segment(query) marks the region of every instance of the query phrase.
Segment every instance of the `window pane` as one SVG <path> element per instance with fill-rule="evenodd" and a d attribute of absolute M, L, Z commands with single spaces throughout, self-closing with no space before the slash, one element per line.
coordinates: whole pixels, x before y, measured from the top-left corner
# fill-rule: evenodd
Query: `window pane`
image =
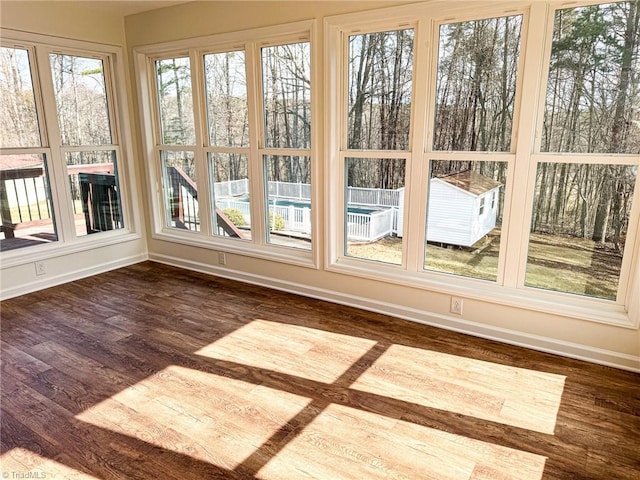
<path fill-rule="evenodd" d="M 56 227 L 51 200 L 51 195 L 45 155 L 0 155 L 0 213 L 2 224 L 2 233 L 0 243 L 0 251 L 4 251 L 57 241 Z"/>
<path fill-rule="evenodd" d="M 438 161 L 431 161 L 430 169 L 425 258 L 424 268 L 428 270 L 495 281 L 497 277 L 498 261 L 504 193 L 507 166 L 506 162 Z"/>
<path fill-rule="evenodd" d="M 638 28 L 639 3 L 635 1 L 590 6 L 558 10 L 555 17 L 552 51 L 550 62 L 541 150 L 547 152 L 563 152 L 640 153 L 640 34 Z"/>
<path fill-rule="evenodd" d="M 311 165 L 310 157 L 272 155 L 264 157 L 267 199 L 269 224 L 267 241 L 272 244 L 305 249 L 311 249 Z"/>
<path fill-rule="evenodd" d="M 402 246 L 405 174 L 405 159 L 369 159 L 347 158 L 346 163 L 346 186 L 344 211 L 345 219 L 346 247 L 345 255 L 354 257 L 395 264 L 402 264 Z"/>
<path fill-rule="evenodd" d="M 529 286 L 614 300 L 616 297 L 638 166 L 540 163 L 537 170 L 536 186 L 525 285 Z"/>
<path fill-rule="evenodd" d="M 311 141 L 311 119 L 310 46 L 309 41 L 291 44 L 262 48 L 262 59 L 264 106 L 265 147 L 277 148 L 309 148 Z"/>
<path fill-rule="evenodd" d="M 195 231 L 200 231 L 197 184 L 196 179 L 194 153 L 190 152 L 161 151 L 161 159 L 163 178 L 163 187 L 166 217 L 166 226 Z"/>
<path fill-rule="evenodd" d="M 413 51 L 414 31 L 410 29 L 349 36 L 348 87 L 348 149 L 358 149 L 408 150 L 409 146 L 413 65 Z"/>
<path fill-rule="evenodd" d="M 66 154 L 66 158 L 70 189 L 73 205 L 73 214 L 75 219 L 76 235 L 79 236 L 124 228 L 115 151 L 93 151 L 91 152 L 71 152 Z"/>
<path fill-rule="evenodd" d="M 249 143 L 246 73 L 245 68 L 245 56 L 244 51 L 236 51 L 204 55 L 205 81 L 209 138 L 210 146 L 247 147 Z"/>
<path fill-rule="evenodd" d="M 50 59 L 61 139 L 62 145 L 107 145 L 112 143 L 106 92 L 103 61 L 97 59 L 58 54 L 51 54 Z"/>
<path fill-rule="evenodd" d="M 156 69 L 159 111 L 160 115 L 161 139 L 162 144 L 185 145 L 195 145 L 195 137 L 193 107 L 190 64 L 190 59 L 186 57 L 156 61 Z"/>
<path fill-rule="evenodd" d="M 434 150 L 485 151 L 510 151 L 517 70 L 519 58 L 522 17 L 518 15 L 441 25 L 440 34 L 436 92 L 436 109 L 433 144 Z"/>
<path fill-rule="evenodd" d="M 215 213 L 213 217 L 214 235 L 227 236 L 242 239 L 251 239 L 251 226 L 250 197 L 248 171 L 248 160 L 246 155 L 240 154 L 217 154 L 209 153 L 209 172 L 213 189 L 213 203 L 215 207 Z"/>
<path fill-rule="evenodd" d="M 34 93 L 30 69 L 29 56 L 26 50 L 16 48 L 0 47 L 0 148 L 21 147 L 33 147 L 41 145 L 34 97 Z"/>

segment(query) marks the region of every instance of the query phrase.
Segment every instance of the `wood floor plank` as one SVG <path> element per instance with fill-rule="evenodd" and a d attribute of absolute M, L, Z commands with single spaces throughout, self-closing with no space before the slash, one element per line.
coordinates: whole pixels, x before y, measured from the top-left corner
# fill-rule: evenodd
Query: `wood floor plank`
<path fill-rule="evenodd" d="M 420 349 L 394 345 L 369 369 L 358 380 L 352 388 L 375 393 L 380 393 L 419 404 L 547 433 L 552 433 L 564 385 L 564 376 L 532 371 Z"/>
<path fill-rule="evenodd" d="M 18 473 L 41 472 L 49 478 L 108 479 L 338 479 L 567 480 L 640 480 L 640 375 L 433 328 L 377 314 L 149 262 L 145 262 L 2 302 L 0 404 L 0 469 Z"/>

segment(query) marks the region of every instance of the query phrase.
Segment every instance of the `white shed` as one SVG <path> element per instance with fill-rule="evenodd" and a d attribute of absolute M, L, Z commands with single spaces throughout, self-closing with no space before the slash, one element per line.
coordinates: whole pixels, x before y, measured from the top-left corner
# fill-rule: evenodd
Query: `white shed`
<path fill-rule="evenodd" d="M 427 225 L 427 241 L 464 246 L 471 246 L 495 228 L 498 205 L 498 196 L 501 183 L 470 170 L 441 177 L 434 177 L 430 179 Z"/>

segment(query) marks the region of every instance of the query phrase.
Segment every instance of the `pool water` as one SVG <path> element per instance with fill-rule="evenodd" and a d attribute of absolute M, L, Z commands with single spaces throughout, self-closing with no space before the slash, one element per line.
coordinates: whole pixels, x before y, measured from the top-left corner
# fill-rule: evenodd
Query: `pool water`
<path fill-rule="evenodd" d="M 275 205 L 285 207 L 292 206 L 295 208 L 311 208 L 310 203 L 308 202 L 295 201 L 291 200 L 278 199 L 275 201 Z M 364 214 L 369 215 L 379 210 L 377 209 L 366 208 L 360 207 L 356 207 L 348 206 L 348 213 L 360 214 Z M 274 199 L 270 198 L 269 203 L 270 206 L 274 205 Z M 250 199 L 239 199 L 238 201 L 248 202 Z"/>

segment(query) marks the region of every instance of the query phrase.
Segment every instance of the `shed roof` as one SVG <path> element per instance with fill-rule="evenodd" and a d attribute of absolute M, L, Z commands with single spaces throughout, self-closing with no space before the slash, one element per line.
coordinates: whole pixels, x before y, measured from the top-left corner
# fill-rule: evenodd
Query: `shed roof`
<path fill-rule="evenodd" d="M 443 181 L 477 196 L 494 189 L 502 185 L 500 182 L 470 170 L 452 174 L 438 178 Z"/>

